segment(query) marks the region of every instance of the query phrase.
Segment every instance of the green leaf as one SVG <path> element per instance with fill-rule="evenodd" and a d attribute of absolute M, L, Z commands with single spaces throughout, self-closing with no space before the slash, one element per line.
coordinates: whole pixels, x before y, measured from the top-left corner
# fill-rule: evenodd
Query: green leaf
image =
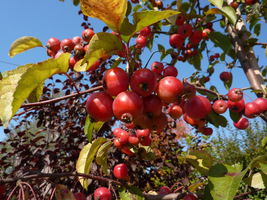
<path fill-rule="evenodd" d="M 178 10 L 179 12 L 182 6 L 182 0 L 177 0 L 176 5 L 177 12 Z"/>
<path fill-rule="evenodd" d="M 249 163 L 248 167 L 249 169 L 253 169 L 255 167 L 259 165 L 259 163 L 266 163 L 267 159 L 267 155 L 262 155 L 264 156 L 259 156 L 255 158 Z"/>
<path fill-rule="evenodd" d="M 174 15 L 181 13 L 173 10 L 155 11 L 149 11 L 145 10 L 147 11 L 138 12 L 134 12 L 133 15 L 134 20 L 134 24 L 131 24 L 127 18 L 125 18 L 121 26 L 120 32 L 122 37 L 123 41 L 127 43 L 132 36 L 137 32 L 146 27 L 159 21 Z"/>
<path fill-rule="evenodd" d="M 43 46 L 41 42 L 41 41 L 34 37 L 30 36 L 26 36 L 22 37 L 13 42 L 9 51 L 9 56 L 12 57 L 13 57 L 18 54 L 30 49 L 37 47 L 41 47 Z"/>
<path fill-rule="evenodd" d="M 137 12 L 138 10 L 142 8 L 143 7 L 139 4 L 137 5 L 133 8 L 133 12 Z"/>
<path fill-rule="evenodd" d="M 254 29 L 254 34 L 256 37 L 259 36 L 259 35 L 261 31 L 261 24 L 260 23 L 256 25 Z"/>
<path fill-rule="evenodd" d="M 201 186 L 205 186 L 205 183 L 195 183 L 191 184 L 188 188 L 188 189 L 190 192 L 194 192 Z"/>
<path fill-rule="evenodd" d="M 220 199 L 228 200 L 232 200 L 234 197 L 237 191 L 241 181 L 244 176 L 248 170 L 248 168 L 242 171 L 242 165 L 228 166 L 230 165 L 221 164 L 217 164 L 212 167 L 211 168 L 208 177 L 208 185 L 210 192 L 210 193 L 214 200 L 222 200 Z"/>
<path fill-rule="evenodd" d="M 88 70 L 96 61 L 106 54 L 111 55 L 115 53 L 119 50 L 123 50 L 122 44 L 118 37 L 110 33 L 100 32 L 94 35 L 90 41 L 86 54 L 83 60 L 77 62 L 74 67 L 74 70 L 79 72 Z"/>
<path fill-rule="evenodd" d="M 99 19 L 105 23 L 111 29 L 117 32 L 120 30 L 120 26 L 126 14 L 127 8 L 127 0 L 81 0 L 80 3 L 81 3 L 80 7 L 84 15 L 95 18 Z"/>
<path fill-rule="evenodd" d="M 163 45 L 159 44 L 158 45 L 158 50 L 161 54 L 165 52 L 165 49 Z"/>
<path fill-rule="evenodd" d="M 0 82 L 0 118 L 2 121 L 4 126 L 7 127 L 9 121 L 19 109 L 23 103 L 29 96 L 33 90 L 41 84 L 48 78 L 56 74 L 60 73 L 67 72 L 69 66 L 69 62 L 70 54 L 68 53 L 64 53 L 56 59 L 49 59 L 45 61 L 41 62 L 37 64 L 30 64 L 18 67 L 17 69 L 7 72 L 7 76 L 4 77 Z"/>
<path fill-rule="evenodd" d="M 229 6 L 225 6 L 223 7 L 222 7 L 221 11 L 223 12 L 223 16 L 224 16 L 233 24 L 231 25 L 235 25 L 237 20 L 237 16 L 235 11 L 234 8 L 233 8 Z"/>
<path fill-rule="evenodd" d="M 227 81 L 225 81 L 223 82 L 226 89 L 229 91 L 232 85 L 233 79 L 232 73 L 231 72 L 231 76 L 229 80 Z"/>
<path fill-rule="evenodd" d="M 226 118 L 223 116 L 216 113 L 212 110 L 212 112 L 208 115 L 208 119 L 209 118 L 211 123 L 218 128 L 219 126 L 226 127 L 228 122 Z"/>
<path fill-rule="evenodd" d="M 233 121 L 233 122 L 237 123 L 240 119 L 242 116 L 242 114 L 234 112 L 233 112 L 229 110 L 230 116 L 230 117 Z"/>
<path fill-rule="evenodd" d="M 28 99 L 29 103 L 38 102 L 39 102 L 42 95 L 43 89 L 43 83 L 42 83 L 38 85 L 30 94 L 27 99 Z"/>
<path fill-rule="evenodd" d="M 209 2 L 218 8 L 222 8 L 223 2 L 223 0 L 209 0 Z"/>
<path fill-rule="evenodd" d="M 83 147 L 83 148 L 80 152 L 78 160 L 76 165 L 76 169 L 78 173 L 82 173 L 89 174 L 91 165 L 97 151 L 102 143 L 106 142 L 106 138 L 101 137 L 99 138 L 98 138 L 91 143 L 89 143 Z M 88 180 L 86 179 L 79 179 L 82 186 L 87 190 Z"/>
<path fill-rule="evenodd" d="M 130 186 L 128 190 L 127 190 L 124 188 L 120 186 L 119 186 L 118 190 L 119 194 L 121 200 L 145 200 L 145 198 L 141 190 L 134 186 Z"/>
<path fill-rule="evenodd" d="M 267 145 L 267 136 L 264 138 L 263 139 L 261 143 L 261 146 L 264 147 Z"/>
<path fill-rule="evenodd" d="M 252 175 L 252 176 L 245 179 L 244 180 L 245 183 L 254 188 L 259 189 L 265 189 L 267 186 L 267 175 L 261 172 L 259 172 L 257 173 Z"/>
<path fill-rule="evenodd" d="M 80 2 L 80 0 L 73 0 L 73 4 L 74 6 L 78 6 Z"/>
<path fill-rule="evenodd" d="M 209 37 L 212 42 L 219 47 L 226 53 L 230 50 L 232 46 L 231 41 L 229 37 L 219 32 L 214 32 L 216 31 L 209 33 Z"/>
<path fill-rule="evenodd" d="M 199 53 L 197 54 L 193 57 L 188 60 L 188 62 L 194 66 L 196 70 L 201 70 L 201 63 L 202 55 Z"/>
<path fill-rule="evenodd" d="M 264 162 L 266 163 L 260 162 L 259 161 L 259 165 L 262 172 L 267 175 L 267 162 L 266 164 L 267 161 Z"/>
<path fill-rule="evenodd" d="M 88 114 L 87 116 L 84 128 L 84 132 L 90 143 L 92 142 L 92 136 L 94 132 L 97 133 L 98 133 L 102 126 L 103 126 L 104 122 L 100 121 L 96 122 L 92 122 L 90 117 Z"/>
<path fill-rule="evenodd" d="M 96 162 L 98 165 L 102 165 L 103 167 L 102 166 L 103 173 L 108 174 L 107 167 L 107 158 L 109 149 L 113 143 L 112 141 L 109 141 L 105 143 L 98 149 L 96 157 Z"/>
<path fill-rule="evenodd" d="M 207 152 L 204 150 L 193 150 L 186 156 L 186 160 L 192 164 L 203 176 L 208 175 L 210 169 L 213 165 L 213 161 L 211 155 Z"/>

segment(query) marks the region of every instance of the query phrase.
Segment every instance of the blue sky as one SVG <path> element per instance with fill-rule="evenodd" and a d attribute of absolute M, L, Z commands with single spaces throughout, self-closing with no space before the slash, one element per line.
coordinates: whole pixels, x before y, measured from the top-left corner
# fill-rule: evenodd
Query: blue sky
<path fill-rule="evenodd" d="M 16 0 L 10 1 L 1 1 L 0 6 L 0 25 L 1 29 L 0 36 L 0 42 L 1 46 L 0 51 L 0 71 L 3 72 L 9 70 L 15 69 L 17 66 L 29 63 L 36 63 L 47 59 L 46 50 L 43 48 L 35 48 L 11 58 L 8 55 L 9 49 L 12 43 L 17 39 L 24 36 L 33 36 L 37 38 L 45 45 L 47 41 L 50 37 L 55 37 L 61 40 L 68 38 L 72 38 L 75 36 L 81 36 L 83 29 L 80 25 L 83 21 L 82 15 L 78 15 L 79 7 L 73 6 L 72 1 L 68 0 L 61 2 L 58 0 L 47 0 L 43 1 L 39 0 L 28 0 L 26 1 Z M 227 90 L 225 89 L 221 80 L 219 80 L 219 74 L 225 70 L 225 63 L 216 65 L 215 72 L 207 86 L 215 85 L 221 94 L 226 94 Z M 249 86 L 247 79 L 244 74 L 242 69 L 236 68 L 232 70 L 232 72 L 234 77 L 233 86 L 242 88 Z M 186 63 L 179 62 L 175 65 L 178 69 L 179 73 L 178 78 L 181 79 L 190 76 L 194 69 L 193 67 Z M 259 60 L 260 66 L 265 65 L 266 67 L 266 58 L 264 50 L 257 47 L 255 50 L 257 56 L 259 56 Z M 93 25 L 95 33 L 102 31 L 103 23 L 98 20 L 89 17 L 89 22 Z M 161 37 L 155 41 L 155 47 L 159 42 L 169 48 L 168 37 Z M 202 62 L 203 66 L 203 75 L 209 65 L 205 56 Z M 143 57 L 143 62 L 145 64 L 151 54 L 148 50 Z M 159 61 L 160 54 L 157 53 L 150 62 Z M 262 26 L 262 33 L 267 31 L 267 27 L 264 23 Z M 266 37 L 262 37 L 263 33 L 260 38 L 260 42 L 267 42 Z M 0 141 L 4 134 L 2 127 L 0 127 Z M 217 48 L 213 48 L 211 53 L 222 52 Z M 246 93 L 255 99 L 255 96 L 249 92 Z M 166 5 L 170 1 L 164 1 L 164 5 Z"/>

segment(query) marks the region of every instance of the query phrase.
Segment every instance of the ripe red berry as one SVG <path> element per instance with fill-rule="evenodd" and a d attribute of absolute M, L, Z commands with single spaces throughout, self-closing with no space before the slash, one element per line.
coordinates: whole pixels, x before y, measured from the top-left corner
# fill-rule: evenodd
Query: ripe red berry
<path fill-rule="evenodd" d="M 229 80 L 230 80 L 231 76 L 232 76 L 230 72 L 224 71 L 226 72 L 222 72 L 220 75 L 220 79 L 225 82 Z"/>
<path fill-rule="evenodd" d="M 223 100 L 216 100 L 213 104 L 213 109 L 216 113 L 221 114 L 225 113 L 228 108 L 228 104 Z"/>
<path fill-rule="evenodd" d="M 184 94 L 185 98 L 190 99 L 194 97 L 195 95 L 196 97 L 196 87 L 187 82 L 183 82 L 184 90 Z"/>
<path fill-rule="evenodd" d="M 172 34 L 169 39 L 169 43 L 171 47 L 175 48 L 179 48 L 183 45 L 184 41 L 184 37 L 183 39 L 179 34 Z"/>
<path fill-rule="evenodd" d="M 213 131 L 213 130 L 214 129 L 205 127 L 202 133 L 205 135 L 208 135 L 206 136 L 212 135 Z"/>
<path fill-rule="evenodd" d="M 164 67 L 163 74 L 164 77 L 169 76 L 177 77 L 178 75 L 178 70 L 172 65 L 167 66 L 165 69 Z"/>
<path fill-rule="evenodd" d="M 89 43 L 91 39 L 94 35 L 95 34 L 93 30 L 88 28 L 89 29 L 85 29 L 82 33 L 82 38 L 84 41 Z"/>
<path fill-rule="evenodd" d="M 86 196 L 82 193 L 80 192 L 76 192 L 78 193 L 74 193 L 74 196 L 76 200 L 86 200 Z"/>
<path fill-rule="evenodd" d="M 242 100 L 235 102 L 230 101 L 232 100 L 228 100 L 228 107 L 230 111 L 236 113 L 241 113 L 239 112 L 243 111 L 244 107 L 245 107 L 245 103 L 243 99 L 240 99 Z"/>
<path fill-rule="evenodd" d="M 205 119 L 210 112 L 211 112 L 212 108 L 210 101 L 206 98 L 202 96 L 198 95 L 197 95 L 191 99 L 189 99 L 185 104 L 185 108 L 184 106 L 185 112 L 189 117 L 190 117 L 194 119 Z"/>
<path fill-rule="evenodd" d="M 192 44 L 199 44 L 203 38 L 202 33 L 203 32 L 199 30 L 195 30 L 190 36 L 189 39 Z"/>
<path fill-rule="evenodd" d="M 145 39 L 147 38 L 141 35 L 139 35 L 136 40 L 136 47 L 138 48 L 142 48 L 146 46 L 147 39 Z"/>
<path fill-rule="evenodd" d="M 113 117 L 112 104 L 113 100 L 111 96 L 105 92 L 94 92 L 96 93 L 92 93 L 88 98 L 86 102 L 86 109 L 88 114 L 96 121 L 102 121 L 104 122 L 109 120 Z"/>
<path fill-rule="evenodd" d="M 128 140 L 130 144 L 134 145 L 138 145 L 140 142 L 140 141 L 136 134 L 134 133 L 130 135 L 129 134 L 129 139 Z"/>
<path fill-rule="evenodd" d="M 184 200 L 197 200 L 197 199 L 194 195 L 190 194 L 186 194 L 184 198 Z"/>
<path fill-rule="evenodd" d="M 140 97 L 139 95 L 134 92 L 130 91 L 126 91 L 118 94 L 116 98 L 114 99 L 112 107 L 113 107 L 113 112 L 116 118 L 126 123 L 131 123 L 134 119 L 139 117 L 143 112 L 143 101 Z"/>
<path fill-rule="evenodd" d="M 164 67 L 163 63 L 156 61 L 154 62 L 153 62 L 151 66 L 151 70 L 155 73 L 159 75 L 162 73 Z"/>
<path fill-rule="evenodd" d="M 183 23 L 184 25 L 185 20 L 185 16 L 182 14 L 181 14 L 177 15 L 177 16 L 175 24 L 178 26 L 182 25 Z"/>
<path fill-rule="evenodd" d="M 151 33 L 151 29 L 148 25 L 147 27 L 144 27 L 144 28 L 140 30 L 140 35 L 146 37 L 148 37 Z"/>
<path fill-rule="evenodd" d="M 105 91 L 112 96 L 116 96 L 120 93 L 127 90 L 129 86 L 129 77 L 127 73 L 122 69 L 118 67 L 116 68 L 114 68 L 107 71 L 105 73 L 102 80 Z"/>
<path fill-rule="evenodd" d="M 245 129 L 249 126 L 249 122 L 247 118 L 241 117 L 237 123 L 235 122 L 233 122 L 234 126 L 239 129 Z"/>
<path fill-rule="evenodd" d="M 56 38 L 53 37 L 51 38 L 47 41 L 46 47 L 53 52 L 56 52 L 60 50 L 60 40 Z"/>
<path fill-rule="evenodd" d="M 148 128 L 151 132 L 161 133 L 165 128 L 167 124 L 168 119 L 165 113 L 161 113 L 160 115 L 152 119 L 152 120 L 148 118 L 146 120 L 146 124 Z"/>
<path fill-rule="evenodd" d="M 75 38 L 74 36 L 72 40 L 75 45 L 78 44 L 83 44 L 83 41 L 81 37 L 77 36 L 75 36 Z"/>
<path fill-rule="evenodd" d="M 208 40 L 209 38 L 209 34 L 211 31 L 211 30 L 207 28 L 202 31 L 202 36 L 204 40 Z"/>
<path fill-rule="evenodd" d="M 168 109 L 168 113 L 170 116 L 171 117 L 174 119 L 179 119 L 183 114 L 183 109 L 178 105 L 175 104 L 171 105 Z"/>
<path fill-rule="evenodd" d="M 236 102 L 241 100 L 243 97 L 243 91 L 239 88 L 234 88 L 232 89 L 228 92 L 228 96 L 229 100 L 233 101 L 231 102 Z"/>
<path fill-rule="evenodd" d="M 259 1 L 257 0 L 245 0 L 245 4 L 248 5 L 253 5 Z"/>
<path fill-rule="evenodd" d="M 144 139 L 140 141 L 140 144 L 143 146 L 151 146 L 152 142 L 152 141 L 151 137 L 145 137 L 147 138 L 142 138 Z"/>
<path fill-rule="evenodd" d="M 261 110 L 259 106 L 255 103 L 254 102 L 250 102 L 245 104 L 244 113 L 243 112 L 244 116 L 246 116 L 248 118 L 254 118 L 258 116 L 261 112 Z"/>
<path fill-rule="evenodd" d="M 231 2 L 230 5 L 230 7 L 234 8 L 236 10 L 237 9 L 239 5 L 238 2 Z"/>
<path fill-rule="evenodd" d="M 144 106 L 143 114 L 147 116 L 148 118 L 152 119 L 160 115 L 162 111 L 162 102 L 160 98 L 156 95 L 152 94 L 148 96 L 143 98 L 143 102 Z"/>
<path fill-rule="evenodd" d="M 128 143 L 129 137 L 129 133 L 126 131 L 121 129 L 117 134 L 116 132 L 116 135 L 119 140 L 121 144 L 125 144 Z"/>
<path fill-rule="evenodd" d="M 190 117 L 185 113 L 184 112 L 183 117 L 184 121 L 194 127 L 202 127 L 206 124 L 206 120 L 202 119 L 200 120 L 194 119 Z"/>
<path fill-rule="evenodd" d="M 60 44 L 61 48 L 61 49 L 64 53 L 67 52 L 71 52 L 74 48 L 74 44 L 72 40 L 67 38 L 63 40 L 62 40 Z"/>
<path fill-rule="evenodd" d="M 190 26 L 192 25 L 187 23 L 182 25 L 181 25 L 178 30 L 178 35 L 179 33 L 180 37 L 184 38 L 184 39 L 188 37 L 192 34 L 193 30 L 192 26 Z"/>
<path fill-rule="evenodd" d="M 253 101 L 253 102 L 257 104 L 259 106 L 260 110 L 261 114 L 262 113 L 267 110 L 267 99 L 263 98 L 258 98 Z"/>
<path fill-rule="evenodd" d="M 105 187 L 101 187 L 97 189 L 96 189 L 94 193 L 94 200 L 111 200 L 112 196 L 111 192 Z"/>
<path fill-rule="evenodd" d="M 136 135 L 139 139 L 141 141 L 145 138 L 149 137 L 150 133 L 149 129 L 138 129 L 137 128 Z"/>
<path fill-rule="evenodd" d="M 135 71 L 131 77 L 130 82 L 131 89 L 135 92 L 141 96 L 145 97 L 150 95 L 150 94 L 156 90 L 158 84 L 157 79 L 157 77 L 154 72 L 146 68 L 145 68 Z"/>
<path fill-rule="evenodd" d="M 166 186 L 162 186 L 159 191 L 159 194 L 171 194 L 172 192 L 170 188 Z"/>
<path fill-rule="evenodd" d="M 160 80 L 158 86 L 157 90 L 157 94 L 161 100 L 165 102 L 166 103 L 173 103 L 179 101 L 184 93 L 184 87 L 182 82 L 178 79 L 172 76 L 167 76 Z"/>
<path fill-rule="evenodd" d="M 124 179 L 128 174 L 128 169 L 126 165 L 122 163 L 120 164 L 118 164 L 114 167 L 113 172 L 115 177 L 119 179 Z"/>

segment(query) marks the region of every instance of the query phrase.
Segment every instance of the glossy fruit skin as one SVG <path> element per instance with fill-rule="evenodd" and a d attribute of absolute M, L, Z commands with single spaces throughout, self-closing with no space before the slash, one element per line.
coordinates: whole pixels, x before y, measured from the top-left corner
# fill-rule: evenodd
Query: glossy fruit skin
<path fill-rule="evenodd" d="M 231 77 L 231 73 L 226 71 L 224 73 L 223 71 L 220 75 L 220 79 L 224 82 L 228 81 L 228 79 L 229 81 Z"/>
<path fill-rule="evenodd" d="M 230 100 L 228 100 L 228 107 L 231 112 L 238 113 L 242 111 L 243 111 L 243 110 L 245 107 L 245 103 L 243 99 L 241 99 L 241 100 L 237 102 L 233 102 Z"/>
<path fill-rule="evenodd" d="M 148 128 L 151 132 L 160 133 L 164 130 L 167 125 L 167 124 L 168 119 L 165 113 L 161 113 L 160 115 L 156 117 L 152 120 L 148 118 L 146 122 L 146 124 Z"/>
<path fill-rule="evenodd" d="M 250 103 L 246 103 L 245 106 L 243 113 L 245 117 L 246 116 L 248 118 L 254 118 L 258 116 L 261 112 L 260 108 L 257 104 L 253 102 L 248 102 Z"/>
<path fill-rule="evenodd" d="M 164 67 L 163 63 L 156 61 L 152 63 L 151 67 L 151 71 L 152 71 L 157 74 L 160 75 L 162 72 L 164 68 Z"/>
<path fill-rule="evenodd" d="M 151 137 L 145 137 L 147 138 L 143 138 L 142 142 L 141 140 L 140 143 L 143 147 L 144 146 L 151 146 L 152 142 L 152 141 Z"/>
<path fill-rule="evenodd" d="M 132 0 L 130 1 L 134 4 L 139 3 L 139 0 Z"/>
<path fill-rule="evenodd" d="M 180 37 L 184 38 L 184 39 L 188 37 L 192 34 L 193 30 L 192 26 L 190 25 L 192 24 L 184 24 L 180 26 L 178 30 L 178 35 L 179 33 Z"/>
<path fill-rule="evenodd" d="M 230 7 L 234 8 L 236 10 L 237 9 L 239 5 L 238 2 L 231 2 L 230 5 Z"/>
<path fill-rule="evenodd" d="M 129 86 L 129 77 L 127 73 L 122 69 L 118 67 L 116 68 L 114 68 L 107 71 L 105 73 L 102 80 L 104 89 L 106 92 L 112 96 L 116 96 L 120 93 L 127 90 Z"/>
<path fill-rule="evenodd" d="M 160 98 L 156 95 L 152 94 L 148 96 L 143 98 L 143 106 L 144 104 L 143 114 L 147 116 L 148 118 L 152 119 L 160 115 L 162 111 L 162 102 Z"/>
<path fill-rule="evenodd" d="M 86 102 L 86 108 L 87 112 L 94 120 L 98 121 L 102 121 L 104 122 L 109 120 L 113 117 L 112 104 L 113 100 L 111 96 L 105 92 L 94 92 L 96 93 L 92 93 L 88 98 Z"/>
<path fill-rule="evenodd" d="M 175 24 L 178 26 L 182 25 L 183 23 L 184 25 L 185 20 L 185 16 L 182 14 L 178 14 L 176 20 Z"/>
<path fill-rule="evenodd" d="M 183 117 L 184 121 L 194 127 L 202 127 L 206 124 L 206 120 L 200 120 L 194 119 L 190 117 L 185 113 L 184 112 Z"/>
<path fill-rule="evenodd" d="M 221 114 L 225 113 L 228 108 L 228 106 L 227 102 L 226 102 L 223 100 L 216 100 L 213 104 L 213 109 L 216 113 Z"/>
<path fill-rule="evenodd" d="M 207 128 L 205 127 L 203 131 L 203 134 L 208 136 L 211 135 L 212 135 L 213 131 L 213 129 L 211 128 Z"/>
<path fill-rule="evenodd" d="M 164 67 L 163 74 L 164 77 L 169 76 L 177 77 L 178 75 L 178 71 L 174 66 L 171 65 L 167 66 L 165 69 Z"/>
<path fill-rule="evenodd" d="M 128 170 L 127 166 L 123 163 L 119 164 L 118 164 L 114 167 L 113 172 L 115 177 L 119 179 L 124 179 L 128 174 Z"/>
<path fill-rule="evenodd" d="M 169 39 L 169 43 L 171 47 L 176 48 L 178 48 L 182 47 L 182 46 L 184 42 L 184 38 L 183 38 L 178 34 L 172 34 Z"/>
<path fill-rule="evenodd" d="M 171 76 L 166 76 L 168 77 L 165 77 L 159 81 L 157 90 L 157 94 L 161 100 L 165 102 L 166 103 L 173 103 L 179 101 L 184 93 L 184 88 L 183 84 L 180 80 L 175 77 Z"/>
<path fill-rule="evenodd" d="M 74 193 L 74 196 L 76 200 L 86 200 L 86 196 L 82 193 L 80 192 L 76 192 L 78 193 Z"/>
<path fill-rule="evenodd" d="M 203 32 L 199 30 L 195 30 L 190 36 L 189 39 L 192 44 L 199 44 L 203 38 L 202 33 Z"/>
<path fill-rule="evenodd" d="M 78 36 L 74 36 L 72 40 L 75 45 L 78 44 L 82 44 L 83 42 L 82 38 Z"/>
<path fill-rule="evenodd" d="M 113 141 L 114 145 L 118 148 L 120 149 L 124 146 L 123 145 L 120 141 L 119 138 L 115 138 Z"/>
<path fill-rule="evenodd" d="M 168 113 L 170 116 L 171 117 L 174 119 L 179 119 L 183 114 L 183 109 L 178 105 L 175 104 L 171 105 L 168 109 Z"/>
<path fill-rule="evenodd" d="M 267 109 L 267 99 L 263 98 L 258 98 L 253 101 L 253 102 L 257 104 L 259 106 L 260 110 L 261 113 L 265 112 Z"/>
<path fill-rule="evenodd" d="M 247 118 L 241 117 L 237 123 L 233 122 L 234 126 L 239 129 L 247 129 L 248 125 L 249 127 L 249 122 Z"/>
<path fill-rule="evenodd" d="M 186 82 L 183 82 L 184 90 L 184 92 L 185 98 L 190 99 L 191 99 L 196 96 L 196 90 L 195 86 L 190 84 L 191 83 Z"/>
<path fill-rule="evenodd" d="M 71 52 L 74 48 L 74 44 L 72 40 L 68 38 L 67 38 L 63 40 L 62 40 L 60 44 L 61 49 L 64 53 L 69 52 Z"/>
<path fill-rule="evenodd" d="M 194 195 L 190 194 L 186 194 L 184 198 L 184 200 L 197 200 L 197 199 Z"/>
<path fill-rule="evenodd" d="M 137 129 L 136 134 L 136 135 L 139 139 L 141 141 L 145 138 L 149 137 L 150 133 L 150 130 L 148 129 Z"/>
<path fill-rule="evenodd" d="M 159 191 L 159 194 L 171 194 L 172 192 L 170 188 L 166 186 L 162 186 Z"/>
<path fill-rule="evenodd" d="M 249 5 L 253 5 L 259 1 L 257 0 L 245 0 L 245 4 Z"/>
<path fill-rule="evenodd" d="M 243 97 L 243 91 L 239 88 L 235 88 L 231 89 L 228 93 L 228 97 L 230 101 L 231 100 L 232 102 L 236 102 L 240 101 Z"/>
<path fill-rule="evenodd" d="M 116 118 L 126 123 L 131 123 L 134 119 L 139 117 L 143 112 L 143 101 L 140 97 L 139 95 L 134 92 L 130 91 L 126 91 L 118 94 L 116 98 L 114 99 L 112 107 L 113 108 L 113 112 Z"/>
<path fill-rule="evenodd" d="M 47 42 L 46 47 L 53 52 L 56 52 L 60 50 L 60 42 L 61 44 L 60 40 L 54 37 L 50 38 Z"/>
<path fill-rule="evenodd" d="M 157 77 L 154 72 L 146 68 L 144 68 L 136 71 L 135 71 L 131 77 L 130 82 L 131 89 L 138 94 L 143 97 L 149 96 L 151 94 L 156 90 L 158 84 L 157 79 Z"/>
<path fill-rule="evenodd" d="M 89 43 L 91 39 L 94 35 L 95 34 L 93 30 L 88 28 L 89 29 L 85 29 L 82 33 L 82 38 L 84 41 Z"/>
<path fill-rule="evenodd" d="M 148 37 L 151 33 L 151 29 L 148 25 L 147 27 L 144 27 L 144 28 L 140 30 L 140 35 L 146 37 Z"/>
<path fill-rule="evenodd" d="M 209 35 L 208 35 L 211 31 L 211 30 L 206 28 L 206 30 L 205 28 L 202 32 L 202 37 L 204 40 L 208 40 L 209 39 Z"/>
<path fill-rule="evenodd" d="M 129 138 L 129 133 L 128 132 L 124 130 L 120 130 L 117 135 L 117 137 L 119 140 L 121 144 L 126 144 L 128 142 Z"/>
<path fill-rule="evenodd" d="M 112 196 L 111 192 L 105 187 L 99 187 L 101 188 L 97 188 L 94 193 L 94 200 L 111 200 Z"/>
<path fill-rule="evenodd" d="M 210 101 L 206 98 L 200 95 L 197 95 L 191 99 L 188 100 L 185 104 L 185 113 L 190 117 L 194 119 L 202 119 L 206 118 L 209 113 L 211 112 L 212 108 Z"/>
<path fill-rule="evenodd" d="M 142 48 L 146 46 L 147 39 L 145 39 L 147 38 L 141 35 L 139 35 L 136 40 L 135 43 L 136 41 L 136 47 L 138 48 Z"/>
<path fill-rule="evenodd" d="M 131 134 L 130 136 L 129 134 L 129 139 L 128 140 L 130 144 L 135 145 L 137 146 L 140 142 L 140 140 L 137 136 L 136 134 Z"/>
<path fill-rule="evenodd" d="M 122 144 L 121 151 L 129 156 L 131 156 L 135 154 L 131 151 L 130 150 L 128 146 L 126 145 L 128 144 L 124 144 L 123 146 Z"/>

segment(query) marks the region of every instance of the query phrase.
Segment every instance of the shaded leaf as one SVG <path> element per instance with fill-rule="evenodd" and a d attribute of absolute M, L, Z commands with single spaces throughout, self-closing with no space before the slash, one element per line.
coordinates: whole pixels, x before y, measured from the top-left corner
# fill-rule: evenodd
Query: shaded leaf
<path fill-rule="evenodd" d="M 210 169 L 213 165 L 213 161 L 211 156 L 207 151 L 203 150 L 193 150 L 186 156 L 186 160 L 192 164 L 203 176 L 208 175 Z"/>
<path fill-rule="evenodd" d="M 39 102 L 42 95 L 43 89 L 43 83 L 40 84 L 32 91 L 27 99 L 28 99 L 29 103 L 38 102 Z"/>
<path fill-rule="evenodd" d="M 111 29 L 117 32 L 120 30 L 120 26 L 126 14 L 127 8 L 127 0 L 80 0 L 81 5 L 80 6 L 83 13 L 84 14 L 90 17 L 96 18 L 99 19 L 105 23 Z"/>
<path fill-rule="evenodd" d="M 76 71 L 85 71 L 89 69 L 95 62 L 106 54 L 111 55 L 115 53 L 119 50 L 122 50 L 122 44 L 118 37 L 110 33 L 100 32 L 94 35 L 90 41 L 86 54 L 83 60 L 79 61 L 75 64 L 74 69 Z"/>
<path fill-rule="evenodd" d="M 141 190 L 138 188 L 134 186 L 130 186 L 128 190 L 127 190 L 124 188 L 120 186 L 118 190 L 120 198 L 120 199 L 125 200 L 145 200 L 145 198 Z"/>
<path fill-rule="evenodd" d="M 101 144 L 105 142 L 106 140 L 105 138 L 101 137 L 99 138 L 98 138 L 91 143 L 89 143 L 83 147 L 83 148 L 80 152 L 78 160 L 76 165 L 76 169 L 78 173 L 82 173 L 89 174 L 91 165 L 97 151 Z M 83 187 L 87 190 L 88 180 L 86 179 L 79 179 L 80 182 Z"/>
<path fill-rule="evenodd" d="M 55 59 L 49 59 L 45 61 L 35 64 L 30 64 L 18 67 L 17 69 L 7 72 L 5 77 L 0 82 L 0 117 L 3 122 L 3 126 L 7 127 L 9 121 L 18 110 L 26 99 L 28 98 L 32 91 L 42 83 L 48 78 L 58 73 L 67 72 L 69 66 L 69 62 L 70 54 L 66 53 L 60 56 L 59 58 Z"/>
<path fill-rule="evenodd" d="M 97 133 L 98 133 L 102 126 L 103 126 L 104 122 L 99 121 L 97 122 L 92 122 L 90 117 L 88 114 L 87 116 L 84 128 L 84 132 L 87 138 L 90 143 L 92 142 L 92 137 L 94 130 L 96 134 Z"/>
<path fill-rule="evenodd" d="M 107 159 L 109 149 L 113 143 L 112 141 L 109 141 L 105 143 L 98 149 L 96 157 L 96 163 L 99 165 L 103 165 L 103 173 L 108 174 L 107 167 L 107 161 L 108 157 Z"/>
<path fill-rule="evenodd" d="M 219 47 L 226 53 L 230 50 L 232 46 L 231 41 L 229 37 L 219 32 L 214 32 L 216 31 L 209 33 L 209 37 L 212 42 Z"/>
<path fill-rule="evenodd" d="M 18 54 L 30 49 L 37 47 L 41 47 L 43 46 L 40 40 L 34 37 L 30 36 L 25 36 L 23 37 L 22 37 L 13 42 L 9 51 L 9 56 L 12 57 L 13 57 Z"/>
<path fill-rule="evenodd" d="M 230 116 L 233 121 L 233 122 L 237 123 L 242 116 L 242 114 L 234 112 L 233 112 L 229 110 Z"/>
<path fill-rule="evenodd" d="M 216 113 L 212 110 L 210 114 L 209 113 L 208 118 L 211 120 L 209 120 L 212 124 L 218 128 L 219 126 L 226 127 L 228 122 L 226 118 L 223 116 Z"/>

